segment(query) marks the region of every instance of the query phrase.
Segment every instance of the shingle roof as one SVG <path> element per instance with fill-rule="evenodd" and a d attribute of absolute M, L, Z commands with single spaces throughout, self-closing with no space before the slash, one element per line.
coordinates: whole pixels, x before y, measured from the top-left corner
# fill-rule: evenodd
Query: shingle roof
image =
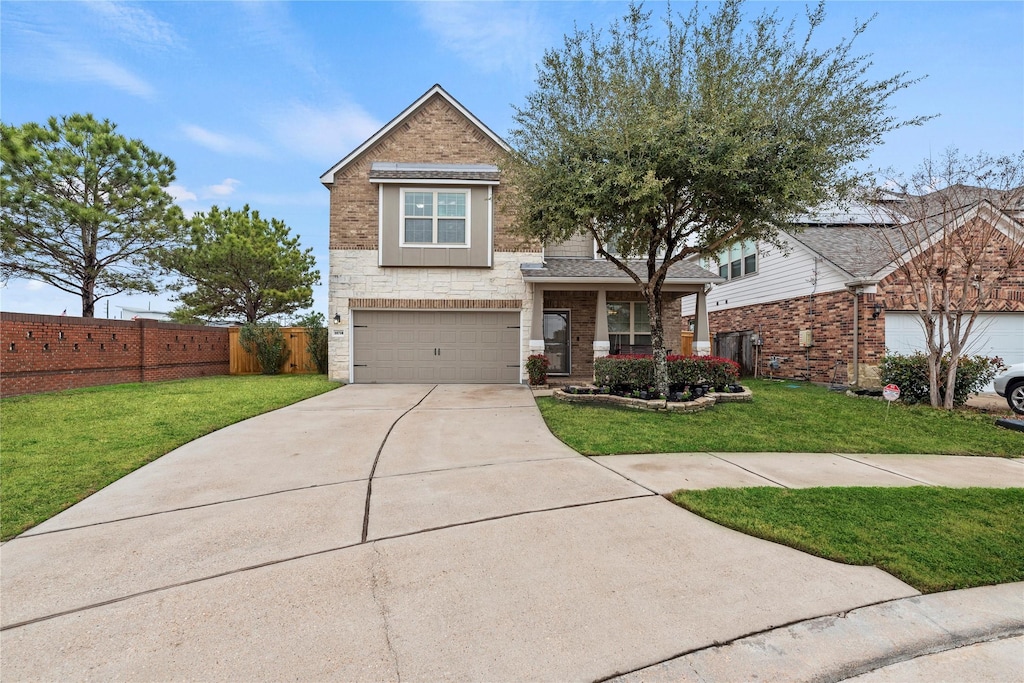
<path fill-rule="evenodd" d="M 497 166 L 486 164 L 420 164 L 389 162 L 372 162 L 369 178 L 372 180 L 398 179 L 445 179 L 491 181 L 497 182 L 501 175 Z"/>
<path fill-rule="evenodd" d="M 541 264 L 525 264 L 521 269 L 524 279 L 533 280 L 551 279 L 555 280 L 584 279 L 619 279 L 632 281 L 629 276 L 612 263 L 604 259 L 560 258 L 549 257 Z M 670 266 L 668 279 L 695 282 L 713 282 L 721 279 L 718 275 L 707 270 L 694 263 L 687 261 L 682 261 Z M 630 266 L 639 274 L 646 272 L 646 261 L 630 261 Z"/>
<path fill-rule="evenodd" d="M 809 227 L 802 230 L 790 232 L 791 237 L 854 277 L 868 277 L 892 262 L 892 252 L 888 240 L 903 253 L 907 246 L 902 233 L 898 228 L 890 228 L 860 225 Z"/>

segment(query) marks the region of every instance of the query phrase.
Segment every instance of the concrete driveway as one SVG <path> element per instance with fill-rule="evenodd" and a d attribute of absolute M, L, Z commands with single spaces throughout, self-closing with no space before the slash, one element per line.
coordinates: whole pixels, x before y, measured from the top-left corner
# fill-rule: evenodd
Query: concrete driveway
<path fill-rule="evenodd" d="M 642 669 L 690 652 L 785 625 L 916 594 L 915 590 L 878 569 L 840 565 L 725 529 L 674 506 L 652 491 L 565 447 L 547 431 L 528 388 L 516 386 L 433 386 L 352 385 L 221 430 L 162 457 L 2 547 L 2 679 L 249 680 L 597 680 Z"/>

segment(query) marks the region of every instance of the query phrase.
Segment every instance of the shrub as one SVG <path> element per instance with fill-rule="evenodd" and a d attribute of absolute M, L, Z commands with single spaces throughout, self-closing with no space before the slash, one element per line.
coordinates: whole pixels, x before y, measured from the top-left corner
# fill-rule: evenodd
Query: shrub
<path fill-rule="evenodd" d="M 314 312 L 296 320 L 294 325 L 305 328 L 307 336 L 307 345 L 306 349 L 318 373 L 323 374 L 328 373 L 328 332 L 323 314 L 319 312 Z"/>
<path fill-rule="evenodd" d="M 883 384 L 894 384 L 900 387 L 900 398 L 905 404 L 930 403 L 930 389 L 927 356 L 919 351 L 909 355 L 889 353 L 880 360 L 880 379 Z M 954 388 L 953 402 L 955 407 L 963 406 L 971 393 L 975 393 L 992 380 L 1003 365 L 1001 359 L 977 355 L 960 357 Z M 940 401 L 944 401 L 946 393 L 945 377 L 950 361 L 948 354 L 942 358 L 940 367 L 939 390 Z"/>
<path fill-rule="evenodd" d="M 529 378 L 529 382 L 531 386 L 538 386 L 546 384 L 547 378 L 547 373 L 550 363 L 544 354 L 535 354 L 528 357 L 526 364 L 526 368 Z"/>
<path fill-rule="evenodd" d="M 279 324 L 272 322 L 263 323 L 248 323 L 242 326 L 239 331 L 239 343 L 245 351 L 255 356 L 263 374 L 268 375 L 279 374 L 290 353 Z"/>
<path fill-rule="evenodd" d="M 739 375 L 739 365 L 732 360 L 710 356 L 668 356 L 667 361 L 670 388 L 674 391 L 681 391 L 683 387 L 707 384 L 713 387 L 721 387 L 737 382 Z M 653 357 L 649 355 L 619 355 L 600 358 L 595 360 L 595 385 L 623 391 L 637 391 L 649 389 L 654 383 L 654 366 Z"/>

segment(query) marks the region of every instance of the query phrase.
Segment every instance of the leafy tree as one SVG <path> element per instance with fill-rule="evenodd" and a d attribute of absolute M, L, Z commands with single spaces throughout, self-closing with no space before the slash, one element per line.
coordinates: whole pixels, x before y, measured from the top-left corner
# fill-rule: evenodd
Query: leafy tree
<path fill-rule="evenodd" d="M 175 244 L 181 236 L 182 215 L 165 189 L 174 179 L 174 161 L 148 148 L 140 140 L 124 138 L 109 120 L 98 121 L 90 114 L 75 114 L 59 118 L 51 117 L 45 126 L 30 122 L 18 127 L 0 124 L 0 161 L 0 278 L 20 277 L 41 281 L 81 298 L 83 317 L 94 317 L 96 301 L 125 292 L 155 293 L 158 268 L 151 258 L 153 250 Z"/>
<path fill-rule="evenodd" d="M 886 174 L 871 191 L 870 205 L 888 227 L 877 230 L 879 248 L 891 258 L 896 269 L 886 290 L 899 294 L 918 314 L 923 332 L 928 373 L 929 400 L 932 406 L 953 410 L 960 392 L 949 391 L 947 387 L 958 386 L 961 363 L 970 363 L 970 353 L 981 312 L 988 310 L 1010 310 L 1019 291 L 1013 285 L 1024 280 L 1024 229 L 1013 216 L 1024 208 L 1024 152 L 997 157 L 982 153 L 970 157 L 951 147 L 938 157 L 926 159 L 910 176 Z"/>
<path fill-rule="evenodd" d="M 877 82 L 866 77 L 870 62 L 851 53 L 854 40 L 867 26 L 856 25 L 851 38 L 823 51 L 812 47 L 814 34 L 824 19 L 824 4 L 807 13 L 807 28 L 799 37 L 795 23 L 784 24 L 776 14 L 764 14 L 744 25 L 741 0 L 727 0 L 708 16 L 697 5 L 687 16 L 666 12 L 664 35 L 656 35 L 645 12 L 635 5 L 604 34 L 593 28 L 565 37 L 562 49 L 546 51 L 533 92 L 514 116 L 516 126 L 510 134 L 512 150 L 503 167 L 516 192 L 507 194 L 518 230 L 525 235 L 551 243 L 589 232 L 596 240 L 599 254 L 630 276 L 648 303 L 658 392 L 666 393 L 668 382 L 662 320 L 662 287 L 671 265 L 693 254 L 712 255 L 741 239 L 778 243 L 777 234 L 793 216 L 822 201 L 847 197 L 861 180 L 850 164 L 865 158 L 887 131 L 925 120 L 898 121 L 889 114 L 886 102 L 894 93 L 914 83 L 902 73 Z"/>
<path fill-rule="evenodd" d="M 311 248 L 302 251 L 298 236 L 291 238 L 289 228 L 279 219 L 266 220 L 246 205 L 241 211 L 214 207 L 207 213 L 197 213 L 190 221 L 190 235 L 185 245 L 162 253 L 161 262 L 180 277 L 172 286 L 183 305 L 176 310 L 175 316 L 239 320 L 246 322 L 255 322 L 274 315 L 287 315 L 312 305 L 312 287 L 320 282 Z"/>
<path fill-rule="evenodd" d="M 313 312 L 296 319 L 294 325 L 305 328 L 307 337 L 307 352 L 310 356 L 318 373 L 325 375 L 328 371 L 328 331 L 323 313 Z"/>

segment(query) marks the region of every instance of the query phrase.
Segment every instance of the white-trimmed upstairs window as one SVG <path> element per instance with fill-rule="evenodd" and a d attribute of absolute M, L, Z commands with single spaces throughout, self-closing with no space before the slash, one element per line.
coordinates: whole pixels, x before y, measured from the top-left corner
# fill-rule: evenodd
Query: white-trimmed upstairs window
<path fill-rule="evenodd" d="M 718 255 L 717 259 L 708 259 L 707 266 L 711 271 L 717 269 L 719 276 L 728 280 L 735 279 L 756 273 L 758 268 L 757 243 L 753 241 L 745 241 L 734 244 Z"/>
<path fill-rule="evenodd" d="M 469 190 L 438 190 L 418 189 L 402 189 L 401 208 L 402 246 L 424 246 L 469 247 Z"/>

